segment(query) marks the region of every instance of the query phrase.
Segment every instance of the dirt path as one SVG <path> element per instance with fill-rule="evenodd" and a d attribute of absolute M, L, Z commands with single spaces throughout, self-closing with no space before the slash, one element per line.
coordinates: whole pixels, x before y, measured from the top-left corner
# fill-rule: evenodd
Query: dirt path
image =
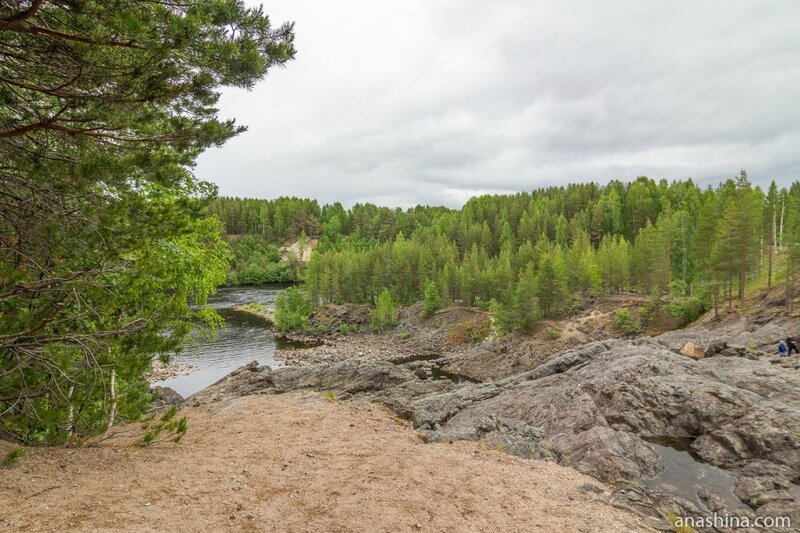
<path fill-rule="evenodd" d="M 112 441 L 101 447 L 77 449 L 30 449 L 16 466 L 0 469 L 0 531 L 541 531 L 637 531 L 642 529 L 636 517 L 607 505 L 608 490 L 589 477 L 556 464 L 516 458 L 466 442 L 451 444 L 423 444 L 408 425 L 400 424 L 383 407 L 326 401 L 319 394 L 254 396 L 198 407 L 186 407 L 182 412 L 189 417 L 189 432 L 180 444 L 161 444 L 143 449 Z M 0 442 L 0 452 L 7 453 L 11 446 Z"/>

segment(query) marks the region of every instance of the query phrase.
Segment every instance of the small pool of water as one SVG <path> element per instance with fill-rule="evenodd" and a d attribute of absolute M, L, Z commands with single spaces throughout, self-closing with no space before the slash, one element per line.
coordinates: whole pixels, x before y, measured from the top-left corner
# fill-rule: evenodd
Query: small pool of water
<path fill-rule="evenodd" d="M 698 492 L 704 489 L 720 498 L 731 511 L 751 509 L 734 495 L 736 479 L 733 475 L 720 468 L 702 461 L 690 447 L 689 442 L 681 439 L 648 439 L 649 444 L 659 453 L 663 469 L 655 479 L 644 480 L 645 486 L 691 501 L 702 508 L 706 506 L 698 496 Z"/>
<path fill-rule="evenodd" d="M 281 362 L 276 360 L 274 356 L 277 346 L 276 340 L 268 334 L 263 319 L 248 313 L 236 311 L 232 308 L 252 302 L 272 307 L 276 295 L 288 285 L 273 285 L 238 287 L 222 287 L 208 302 L 225 320 L 225 326 L 218 331 L 217 338 L 189 348 L 173 357 L 174 362 L 193 365 L 195 371 L 190 374 L 154 383 L 153 385 L 170 387 L 184 397 L 188 396 L 212 384 L 232 371 L 254 360 L 274 368 L 285 366 Z"/>
<path fill-rule="evenodd" d="M 423 354 L 417 355 L 408 356 L 392 359 L 389 361 L 393 364 L 398 365 L 402 365 L 414 362 L 421 361 L 432 361 L 443 358 L 442 356 L 437 354 Z"/>
<path fill-rule="evenodd" d="M 396 365 L 403 365 L 419 361 L 432 361 L 431 372 L 431 379 L 435 380 L 446 379 L 458 384 L 467 383 L 477 383 L 479 382 L 458 374 L 453 373 L 443 370 L 440 365 L 436 361 L 444 357 L 438 354 L 423 354 L 421 355 L 408 356 L 390 360 L 390 362 Z"/>

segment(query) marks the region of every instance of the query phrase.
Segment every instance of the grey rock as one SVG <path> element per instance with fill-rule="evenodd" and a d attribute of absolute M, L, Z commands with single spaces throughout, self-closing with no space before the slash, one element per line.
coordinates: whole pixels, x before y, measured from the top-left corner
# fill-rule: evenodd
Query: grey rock
<path fill-rule="evenodd" d="M 447 380 L 419 379 L 411 370 L 387 363 L 356 360 L 314 366 L 264 370 L 258 367 L 241 370 L 191 398 L 198 402 L 219 400 L 232 395 L 285 392 L 306 389 L 352 394 L 354 399 L 383 402 L 411 421 L 426 441 L 479 440 L 517 455 L 557 461 L 621 488 L 615 497 L 633 510 L 662 504 L 643 488 L 643 481 L 662 472 L 661 456 L 647 441 L 676 438 L 690 444 L 693 452 L 704 460 L 731 472 L 738 479 L 735 495 L 757 510 L 793 513 L 797 504 L 787 492 L 800 473 L 800 367 L 784 361 L 771 365 L 775 357 L 761 355 L 751 347 L 767 346 L 799 322 L 781 318 L 759 324 L 743 319 L 712 329 L 703 327 L 673 332 L 654 338 L 599 341 L 573 348 L 533 369 L 490 382 L 457 384 Z M 710 487 L 697 503 L 672 496 L 671 502 L 687 512 L 724 511 L 724 505 Z M 674 353 L 690 340 L 715 355 L 696 361 Z M 730 350 L 741 356 L 717 357 Z M 503 345 L 512 357 L 514 344 Z"/>
<path fill-rule="evenodd" d="M 170 387 L 154 386 L 149 390 L 155 395 L 154 405 L 156 406 L 179 405 L 184 402 L 184 398 L 178 393 Z"/>

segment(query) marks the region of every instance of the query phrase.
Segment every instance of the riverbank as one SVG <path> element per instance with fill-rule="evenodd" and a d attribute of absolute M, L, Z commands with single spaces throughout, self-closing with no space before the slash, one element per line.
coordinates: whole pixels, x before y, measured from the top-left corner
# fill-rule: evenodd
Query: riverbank
<path fill-rule="evenodd" d="M 611 505 L 609 488 L 590 477 L 550 462 L 520 459 L 472 442 L 424 444 L 411 427 L 383 407 L 326 400 L 320 393 L 295 393 L 273 396 L 249 396 L 184 408 L 191 429 L 179 444 L 167 443 L 145 448 L 130 446 L 139 426 L 119 427 L 117 437 L 92 448 L 30 448 L 25 457 L 0 475 L 0 527 L 16 531 L 480 531 L 568 531 L 593 532 L 645 530 L 637 517 Z M 8 445 L 0 442 L 0 452 L 7 452 Z"/>

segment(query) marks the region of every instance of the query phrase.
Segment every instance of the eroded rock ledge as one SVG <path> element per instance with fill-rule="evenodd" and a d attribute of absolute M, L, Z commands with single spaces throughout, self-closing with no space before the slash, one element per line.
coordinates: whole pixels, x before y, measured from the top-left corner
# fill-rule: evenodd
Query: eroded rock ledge
<path fill-rule="evenodd" d="M 753 515 L 788 516 L 800 524 L 799 480 L 800 471 L 800 357 L 780 361 L 767 357 L 748 357 L 754 347 L 767 346 L 787 324 L 770 324 L 725 330 L 720 334 L 704 328 L 670 333 L 661 337 L 593 342 L 568 351 L 538 367 L 498 381 L 483 383 L 457 383 L 447 380 L 425 380 L 404 367 L 389 363 L 354 359 L 329 364 L 273 370 L 252 364 L 190 398 L 199 404 L 247 394 L 274 394 L 303 389 L 335 392 L 338 398 L 383 402 L 414 423 L 424 440 L 480 440 L 517 455 L 557 461 L 619 487 L 620 504 L 652 515 L 655 522 L 664 517 L 656 510 L 678 506 L 683 513 L 698 514 L 714 511 Z M 697 458 L 735 475 L 735 496 L 745 505 L 733 506 L 723 495 L 701 490 L 696 499 L 661 493 L 646 482 L 671 467 L 653 443 L 680 442 Z M 675 353 L 687 339 L 702 344 L 726 347 L 698 361 Z M 723 354 L 729 345 L 738 350 Z M 757 339 L 747 346 L 743 339 Z"/>

